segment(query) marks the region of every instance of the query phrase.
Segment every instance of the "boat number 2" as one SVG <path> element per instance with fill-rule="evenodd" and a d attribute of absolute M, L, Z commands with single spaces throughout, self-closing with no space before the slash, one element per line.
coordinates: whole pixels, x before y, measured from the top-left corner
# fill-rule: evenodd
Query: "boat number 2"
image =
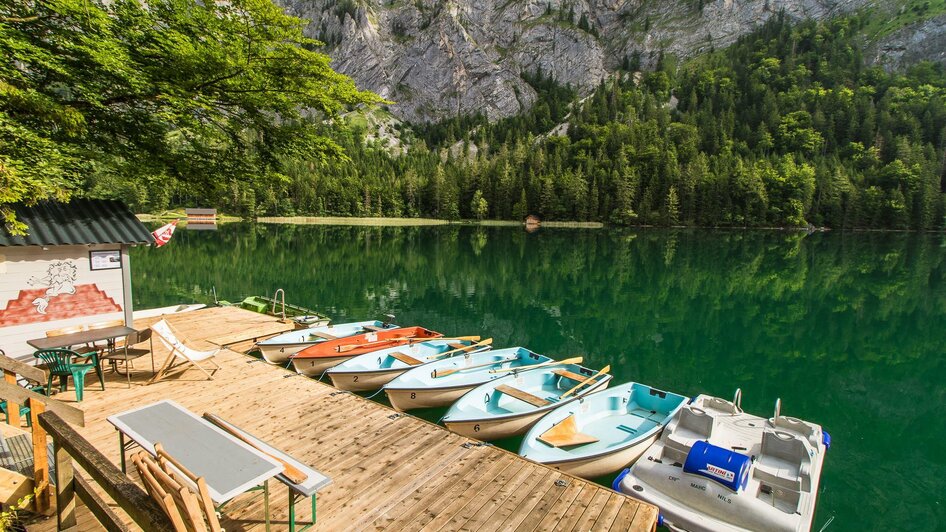
<path fill-rule="evenodd" d="M 353 382 L 358 382 L 358 376 L 354 376 L 353 378 Z"/>

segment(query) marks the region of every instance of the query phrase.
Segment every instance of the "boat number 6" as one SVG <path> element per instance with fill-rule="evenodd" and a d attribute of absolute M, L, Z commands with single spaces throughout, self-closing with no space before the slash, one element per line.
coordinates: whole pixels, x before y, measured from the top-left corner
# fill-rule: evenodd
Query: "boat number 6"
<path fill-rule="evenodd" d="M 474 432 L 479 432 L 480 430 L 480 426 L 479 424 L 475 424 L 473 428 Z"/>

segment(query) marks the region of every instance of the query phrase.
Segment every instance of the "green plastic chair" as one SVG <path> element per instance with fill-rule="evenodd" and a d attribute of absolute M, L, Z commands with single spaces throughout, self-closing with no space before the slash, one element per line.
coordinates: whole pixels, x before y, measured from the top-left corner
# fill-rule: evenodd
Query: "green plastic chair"
<path fill-rule="evenodd" d="M 48 349 L 35 352 L 34 356 L 42 361 L 49 373 L 49 378 L 46 388 L 46 395 L 51 395 L 51 388 L 54 377 L 60 377 L 60 392 L 67 391 L 68 377 L 72 375 L 75 385 L 77 402 L 82 402 L 86 373 L 98 367 L 97 356 L 92 355 L 89 363 L 73 363 L 73 358 L 83 356 L 73 351 L 65 349 Z M 104 391 L 104 380 L 102 380 L 102 386 Z"/>

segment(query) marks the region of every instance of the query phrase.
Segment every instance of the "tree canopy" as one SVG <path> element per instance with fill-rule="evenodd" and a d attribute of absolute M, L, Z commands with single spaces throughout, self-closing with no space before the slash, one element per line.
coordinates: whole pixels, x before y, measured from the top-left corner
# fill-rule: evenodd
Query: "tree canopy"
<path fill-rule="evenodd" d="M 269 0 L 231 0 L 227 2 L 200 2 L 193 0 L 52 0 L 23 2 L 4 0 L 0 2 L 0 162 L 0 212 L 9 230 L 21 232 L 26 228 L 15 220 L 9 204 L 50 198 L 65 199 L 80 189 L 96 195 L 150 198 L 182 193 L 202 198 L 252 194 L 253 188 L 286 181 L 286 160 L 305 161 L 317 165 L 344 154 L 338 144 L 317 129 L 310 117 L 331 117 L 351 106 L 382 101 L 375 94 L 358 90 L 350 79 L 331 70 L 329 57 L 317 50 L 321 43 L 303 36 L 304 21 L 287 15 Z"/>

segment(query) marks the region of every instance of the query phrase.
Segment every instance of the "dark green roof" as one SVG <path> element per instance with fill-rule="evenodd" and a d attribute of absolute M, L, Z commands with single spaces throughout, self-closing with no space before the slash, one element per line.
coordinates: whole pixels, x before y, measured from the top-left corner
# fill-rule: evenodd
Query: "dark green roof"
<path fill-rule="evenodd" d="M 17 220 L 27 224 L 27 236 L 13 236 L 0 225 L 0 246 L 36 246 L 102 244 L 151 244 L 154 240 L 151 233 L 122 202 L 113 200 L 74 199 L 68 203 L 49 201 L 42 201 L 33 206 L 13 205 Z"/>

